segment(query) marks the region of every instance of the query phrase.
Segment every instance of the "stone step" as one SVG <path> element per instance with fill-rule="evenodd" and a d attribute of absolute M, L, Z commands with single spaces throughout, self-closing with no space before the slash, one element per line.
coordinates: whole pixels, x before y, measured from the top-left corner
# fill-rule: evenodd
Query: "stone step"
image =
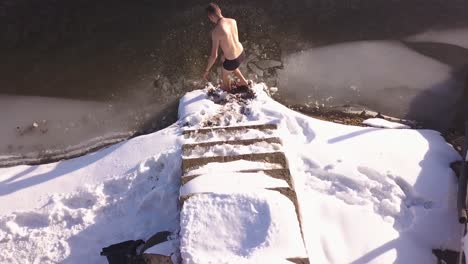
<path fill-rule="evenodd" d="M 249 139 L 245 140 L 239 140 L 221 141 L 203 142 L 191 144 L 184 144 L 182 147 L 183 155 L 186 155 L 188 151 L 190 151 L 196 148 L 197 147 L 206 148 L 218 145 L 234 145 L 245 146 L 261 142 L 272 143 L 282 144 L 281 139 L 277 137 L 272 137 L 268 138 Z"/>
<path fill-rule="evenodd" d="M 239 173 L 262 173 L 274 178 L 279 179 L 285 180 L 292 189 L 293 185 L 292 187 L 292 181 L 289 169 L 271 169 L 269 170 L 243 170 L 236 172 Z M 190 181 L 191 180 L 199 176 L 201 176 L 201 174 L 197 175 L 191 175 L 187 176 L 183 175 L 181 180 L 182 184 L 183 185 Z"/>
<path fill-rule="evenodd" d="M 293 203 L 296 215 L 300 228 L 301 236 L 304 243 L 304 236 L 302 232 L 302 228 L 303 226 L 301 220 L 300 213 L 300 209 L 298 201 L 297 195 L 293 188 L 287 187 L 276 187 L 272 188 L 260 188 L 257 190 L 266 190 L 278 192 L 287 198 Z M 179 202 L 182 209 L 184 204 L 188 199 L 194 196 L 201 194 L 217 193 L 212 191 L 210 187 L 205 185 L 200 185 L 197 191 L 185 194 L 182 194 L 179 198 Z M 242 193 L 243 190 L 239 191 L 234 191 L 233 194 L 238 193 Z M 245 191 L 253 191 L 250 189 L 246 188 Z M 222 194 L 226 192 L 221 191 Z M 204 176 L 199 176 L 202 177 Z"/>
<path fill-rule="evenodd" d="M 300 216 L 300 211 L 297 195 L 294 189 L 286 187 L 280 187 L 276 188 L 267 188 L 267 190 L 277 191 L 278 192 L 285 196 L 292 201 L 295 207 L 299 223 L 301 227 L 301 233 L 302 231 L 302 226 Z"/>
<path fill-rule="evenodd" d="M 218 141 L 241 140 L 263 138 L 273 137 L 278 134 L 276 129 L 277 125 L 274 124 L 270 125 L 254 125 L 231 127 L 214 127 L 206 128 L 195 130 L 187 130 L 184 132 L 184 137 L 185 143 L 194 143 L 214 141 Z"/>
<path fill-rule="evenodd" d="M 277 164 L 281 166 L 281 168 L 285 169 L 289 168 L 287 160 L 285 154 L 282 152 L 273 152 L 269 153 L 259 153 L 239 155 L 229 156 L 204 157 L 200 158 L 182 159 L 182 165 L 183 175 L 190 171 L 201 167 L 210 163 L 222 163 L 241 160 L 269 163 L 273 164 Z"/>
<path fill-rule="evenodd" d="M 248 129 L 265 130 L 273 130 L 277 129 L 277 124 L 260 124 L 258 125 L 249 125 L 239 126 L 219 127 L 212 127 L 196 129 L 188 129 L 183 131 L 183 135 L 202 134 L 211 133 L 209 132 L 218 131 L 239 131 Z"/>
<path fill-rule="evenodd" d="M 229 237 L 231 230 L 235 236 L 239 230 L 244 230 L 247 235 L 257 234 L 261 230 L 268 234 L 272 248 L 282 244 L 284 250 L 271 252 L 266 263 L 272 260 L 281 260 L 293 263 L 307 263 L 307 254 L 304 245 L 299 217 L 294 215 L 297 211 L 296 204 L 292 202 L 291 195 L 294 191 L 286 191 L 285 188 L 261 189 L 244 193 L 224 193 L 202 192 L 181 197 L 182 204 L 181 219 L 181 250 L 183 256 L 186 250 L 192 254 L 197 254 L 197 250 L 203 255 L 209 254 L 206 244 L 210 245 L 208 250 L 223 251 L 229 248 L 229 243 L 212 245 L 205 241 L 196 241 L 197 236 L 206 237 L 216 229 L 223 230 L 219 235 Z M 230 221 L 232 215 L 239 215 L 242 221 Z M 252 208 L 257 211 L 246 220 L 246 216 Z M 267 224 L 275 218 L 276 226 L 272 228 Z M 256 249 L 252 248 L 252 253 L 262 252 L 262 248 Z M 235 250 L 229 254 L 238 255 Z M 213 215 L 217 222 L 214 226 Z M 292 224 L 297 220 L 297 224 Z M 221 239 L 220 241 L 229 241 Z"/>
<path fill-rule="evenodd" d="M 274 254 L 274 258 L 286 262 L 302 264 L 310 264 L 304 245 L 304 239 L 297 195 L 293 188 L 293 183 L 287 159 L 281 148 L 282 142 L 275 130 L 279 127 L 275 124 L 262 124 L 228 127 L 214 127 L 186 130 L 182 132 L 187 143 L 182 146 L 182 169 L 183 173 L 179 199 L 182 218 L 181 227 L 184 232 L 181 238 L 182 243 L 189 243 L 193 248 L 192 252 L 205 252 L 204 241 L 197 242 L 192 240 L 194 234 L 200 235 L 211 223 L 210 218 L 212 214 L 224 216 L 216 219 L 228 219 L 233 212 L 246 210 L 246 203 L 251 203 L 252 208 L 263 209 L 256 203 L 268 203 L 269 213 L 258 213 L 259 222 L 265 222 L 269 219 L 278 219 L 281 223 L 297 221 L 298 225 L 284 225 L 278 232 L 278 238 L 275 243 L 284 243 L 285 239 L 289 241 L 285 250 L 290 253 L 280 252 Z M 214 227 L 229 230 L 227 227 L 237 222 L 227 222 Z M 191 230 L 194 226 L 205 226 L 200 230 Z M 290 235 L 284 236 L 284 230 L 291 230 Z M 248 225 L 241 228 L 258 228 L 254 225 Z M 222 156 L 199 157 L 206 155 L 216 155 L 222 153 Z M 232 207 L 234 211 L 226 210 L 226 206 Z M 297 250 L 299 244 L 302 250 Z M 183 241 L 187 235 L 187 242 Z M 192 228 L 183 229 L 187 226 Z M 220 250 L 225 247 L 220 246 Z"/>
<path fill-rule="evenodd" d="M 275 188 L 266 188 L 263 190 L 275 191 L 285 196 L 293 203 L 300 226 L 302 227 L 301 221 L 299 215 L 300 217 L 300 213 L 298 201 L 296 193 L 292 188 L 286 187 L 279 187 Z M 216 192 L 204 191 L 200 191 L 200 192 L 188 194 L 186 195 L 181 195 L 179 198 L 180 205 L 182 206 L 186 200 L 194 196 L 194 195 L 203 194 L 215 193 Z"/>
<path fill-rule="evenodd" d="M 310 264 L 310 262 L 308 258 L 289 258 L 286 260 L 292 263 L 299 264 Z"/>
<path fill-rule="evenodd" d="M 232 172 L 234 173 L 216 174 L 207 174 L 201 175 L 183 185 L 180 189 L 180 196 L 185 196 L 200 193 L 233 193 L 254 192 L 259 189 L 263 190 L 267 189 L 284 188 L 289 188 L 288 183 L 282 179 L 277 179 L 263 173 L 242 173 Z"/>
<path fill-rule="evenodd" d="M 280 138 L 264 138 L 261 136 L 258 138 L 244 140 L 240 139 L 207 142 L 183 145 L 182 150 L 182 158 L 185 159 L 220 156 L 229 156 L 242 155 L 256 153 L 261 153 L 282 152 L 283 150 Z"/>

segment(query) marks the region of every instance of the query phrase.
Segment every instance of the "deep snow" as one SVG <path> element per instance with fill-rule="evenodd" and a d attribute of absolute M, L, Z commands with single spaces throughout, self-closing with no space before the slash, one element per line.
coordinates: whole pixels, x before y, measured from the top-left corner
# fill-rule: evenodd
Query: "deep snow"
<path fill-rule="evenodd" d="M 106 260 L 98 255 L 101 248 L 128 239 L 146 239 L 156 232 L 166 230 L 178 232 L 179 228 L 178 200 L 181 171 L 181 143 L 191 143 L 181 135 L 182 125 L 197 127 L 218 112 L 228 108 L 234 118 L 229 120 L 230 124 L 261 123 L 278 123 L 284 151 L 287 155 L 300 205 L 307 252 L 313 263 L 437 263 L 431 252 L 433 248 L 460 250 L 461 226 L 457 223 L 456 208 L 456 179 L 448 164 L 461 158 L 437 131 L 424 130 L 366 128 L 342 125 L 314 119 L 295 112 L 274 101 L 264 91 L 263 83 L 254 87 L 258 96 L 248 104 L 249 110 L 240 115 L 236 107 L 217 105 L 207 98 L 204 91 L 193 91 L 181 99 L 179 121 L 171 127 L 152 134 L 136 138 L 79 158 L 40 166 L 22 166 L 0 169 L 0 263 L 101 263 Z M 260 244 L 268 240 L 260 233 L 246 237 L 246 243 L 240 243 L 238 237 L 215 236 L 209 231 L 198 236 L 192 234 L 193 241 L 184 244 L 190 251 L 213 246 L 212 255 L 222 254 L 223 250 L 244 252 L 250 243 Z M 232 201 L 232 218 L 248 230 L 252 221 L 267 217 L 261 210 L 247 218 L 249 207 L 239 206 L 235 199 L 244 199 L 261 209 L 270 194 L 256 193 L 248 195 L 236 195 L 230 200 L 215 200 L 223 194 L 212 194 L 199 197 L 200 203 L 211 203 L 222 208 L 226 201 Z M 193 219 L 183 218 L 184 233 L 198 230 L 184 225 Z M 282 219 L 273 211 L 269 219 Z M 207 211 L 192 211 L 202 215 L 211 216 Z M 178 243 L 174 242 L 170 248 L 176 253 Z M 218 168 L 202 168 L 203 174 Z M 199 244 L 204 239 L 209 239 L 208 244 Z M 229 224 L 223 218 L 220 223 Z M 227 226 L 219 226 L 221 232 Z M 236 235 L 242 235 L 242 229 Z"/>

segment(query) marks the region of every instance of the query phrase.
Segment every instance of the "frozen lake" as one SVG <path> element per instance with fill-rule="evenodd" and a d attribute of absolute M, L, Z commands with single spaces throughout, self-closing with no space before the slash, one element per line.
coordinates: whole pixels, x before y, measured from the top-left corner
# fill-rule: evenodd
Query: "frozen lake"
<path fill-rule="evenodd" d="M 201 77 L 210 47 L 209 34 L 210 26 L 203 10 L 206 3 L 202 1 L 174 1 L 167 3 L 144 1 L 101 1 L 97 4 L 91 0 L 41 1 L 28 0 L 20 2 L 6 1 L 0 4 L 0 122 L 0 163 L 21 158 L 29 161 L 46 156 L 74 155 L 142 133 L 158 130 L 175 121 L 177 99 L 187 91 L 202 87 Z M 338 106 L 343 105 L 358 105 L 390 115 L 422 121 L 429 127 L 442 130 L 452 127 L 465 102 L 461 96 L 468 64 L 468 2 L 453 0 L 446 1 L 428 0 L 423 3 L 415 0 L 379 1 L 371 0 L 357 1 L 319 0 L 277 1 L 240 1 L 234 4 L 221 4 L 225 15 L 238 19 L 241 40 L 246 49 L 248 61 L 242 68 L 250 78 L 280 88 L 276 99 L 290 104 Z M 215 72 L 212 76 L 214 81 L 219 74 Z"/>

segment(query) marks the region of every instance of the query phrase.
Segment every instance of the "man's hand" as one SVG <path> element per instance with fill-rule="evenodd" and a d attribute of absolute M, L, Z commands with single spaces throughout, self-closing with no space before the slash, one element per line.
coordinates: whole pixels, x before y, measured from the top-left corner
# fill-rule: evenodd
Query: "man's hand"
<path fill-rule="evenodd" d="M 203 79 L 206 81 L 208 81 L 208 79 L 209 71 L 205 71 L 203 75 Z"/>

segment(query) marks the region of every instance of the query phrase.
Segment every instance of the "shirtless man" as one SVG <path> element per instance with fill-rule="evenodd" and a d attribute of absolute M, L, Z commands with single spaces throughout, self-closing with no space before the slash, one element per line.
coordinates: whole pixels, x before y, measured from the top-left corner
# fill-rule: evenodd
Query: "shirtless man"
<path fill-rule="evenodd" d="M 206 9 L 210 21 L 215 24 L 215 26 L 211 33 L 212 41 L 212 48 L 210 56 L 208 60 L 208 64 L 204 73 L 203 78 L 207 81 L 209 72 L 218 57 L 218 48 L 221 47 L 223 54 L 221 61 L 223 62 L 222 77 L 222 84 L 221 88 L 226 91 L 231 90 L 231 84 L 229 76 L 233 72 L 237 78 L 238 77 L 240 81 L 239 86 L 248 86 L 248 83 L 238 68 L 245 58 L 245 53 L 242 44 L 239 42 L 237 24 L 234 19 L 223 17 L 221 10 L 218 5 L 211 3 Z"/>

